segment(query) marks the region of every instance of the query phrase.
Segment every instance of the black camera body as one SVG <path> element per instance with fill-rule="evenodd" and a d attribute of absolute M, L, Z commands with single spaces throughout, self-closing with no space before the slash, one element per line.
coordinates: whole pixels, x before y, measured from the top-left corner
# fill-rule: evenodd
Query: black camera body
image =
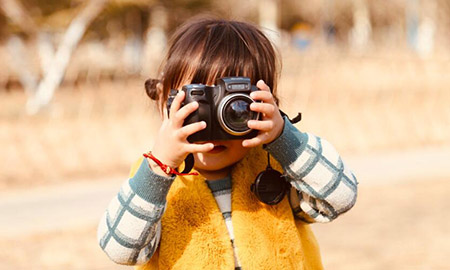
<path fill-rule="evenodd" d="M 253 138 L 258 134 L 257 130 L 248 129 L 247 120 L 255 120 L 260 118 L 259 113 L 251 111 L 249 107 L 251 103 L 256 102 L 250 97 L 250 93 L 259 89 L 251 83 L 250 79 L 246 77 L 226 77 L 217 79 L 215 86 L 207 86 L 203 84 L 194 84 L 184 85 L 182 89 L 186 94 L 182 106 L 195 101 L 199 102 L 199 108 L 185 119 L 184 124 L 185 125 L 201 121 L 205 121 L 207 125 L 205 129 L 188 136 L 188 142 L 222 140 L 245 139 Z M 174 98 L 178 91 L 176 90 L 171 90 L 167 104 L 168 111 L 170 111 L 170 107 Z"/>

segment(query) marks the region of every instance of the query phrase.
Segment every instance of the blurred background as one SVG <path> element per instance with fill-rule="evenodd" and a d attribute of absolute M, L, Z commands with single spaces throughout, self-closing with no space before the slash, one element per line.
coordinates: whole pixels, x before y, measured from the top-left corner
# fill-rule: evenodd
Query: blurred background
<path fill-rule="evenodd" d="M 127 176 L 131 164 L 152 146 L 152 140 L 159 123 L 157 109 L 144 92 L 144 79 L 155 77 L 170 34 L 185 20 L 202 13 L 253 22 L 260 25 L 277 46 L 283 64 L 279 86 L 280 107 L 292 117 L 300 110 L 304 117 L 297 127 L 325 138 L 335 146 L 359 178 L 359 197 L 356 207 L 333 223 L 313 225 L 321 247 L 325 269 L 450 269 L 448 257 L 450 249 L 450 0 L 250 0 L 246 1 L 192 0 L 0 0 L 0 247 L 0 269 L 130 269 L 111 263 L 97 245 L 96 228 L 100 216 Z"/>

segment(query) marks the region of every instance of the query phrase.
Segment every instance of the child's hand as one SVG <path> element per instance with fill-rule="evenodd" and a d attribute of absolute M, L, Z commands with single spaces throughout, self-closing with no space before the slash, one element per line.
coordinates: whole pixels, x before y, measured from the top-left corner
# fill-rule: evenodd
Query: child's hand
<path fill-rule="evenodd" d="M 256 86 L 262 91 L 254 91 L 249 95 L 255 100 L 259 100 L 263 102 L 259 103 L 253 103 L 249 106 L 252 111 L 259 112 L 263 115 L 261 120 L 249 120 L 247 124 L 249 128 L 260 130 L 259 134 L 255 137 L 251 139 L 244 140 L 242 144 L 245 147 L 254 147 L 263 144 L 267 144 L 271 142 L 277 138 L 282 132 L 284 125 L 284 121 L 281 115 L 269 88 L 263 80 L 259 80 Z"/>
<path fill-rule="evenodd" d="M 184 126 L 183 125 L 185 118 L 193 112 L 198 109 L 199 105 L 197 102 L 193 102 L 181 107 L 181 104 L 185 97 L 185 92 L 180 90 L 174 99 L 170 109 L 170 119 L 165 108 L 164 110 L 164 118 L 155 141 L 152 151 L 152 154 L 163 163 L 173 168 L 177 168 L 184 160 L 189 153 L 203 152 L 207 152 L 213 149 L 214 147 L 213 143 L 197 144 L 192 144 L 187 141 L 188 136 L 206 128 L 206 123 L 203 121 L 194 123 Z M 162 172 L 154 162 L 150 162 L 150 165 L 155 172 Z"/>

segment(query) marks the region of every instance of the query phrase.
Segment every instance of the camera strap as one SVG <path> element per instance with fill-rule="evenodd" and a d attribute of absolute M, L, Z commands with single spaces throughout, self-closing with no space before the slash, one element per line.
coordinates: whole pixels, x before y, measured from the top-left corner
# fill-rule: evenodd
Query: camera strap
<path fill-rule="evenodd" d="M 283 118 L 284 117 L 285 117 L 293 124 L 300 122 L 302 119 L 302 113 L 300 112 L 297 113 L 297 116 L 291 119 L 290 119 L 288 115 L 281 110 L 279 110 L 279 111 Z"/>
<path fill-rule="evenodd" d="M 194 165 L 194 157 L 192 153 L 189 153 L 186 157 L 184 161 L 184 166 L 185 164 L 183 171 L 180 173 L 186 174 L 184 173 L 189 173 L 192 169 Z"/>
<path fill-rule="evenodd" d="M 270 164 L 270 155 L 267 151 L 267 165 L 266 169 L 258 174 L 254 182 L 250 188 L 251 190 L 261 202 L 270 205 L 275 205 L 279 203 L 285 196 L 289 192 L 290 185 L 288 181 L 284 175 L 278 171 L 272 168 Z M 292 119 L 289 118 L 287 114 L 280 110 L 279 110 L 282 117 L 286 117 L 292 124 L 298 123 L 302 118 L 302 114 L 298 112 L 297 116 Z"/>

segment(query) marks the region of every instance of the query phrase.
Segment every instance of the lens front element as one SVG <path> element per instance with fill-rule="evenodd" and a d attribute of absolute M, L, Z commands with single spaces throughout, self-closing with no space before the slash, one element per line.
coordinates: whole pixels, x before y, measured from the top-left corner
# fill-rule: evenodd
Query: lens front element
<path fill-rule="evenodd" d="M 242 132 L 248 129 L 247 125 L 251 112 L 249 109 L 249 104 L 246 100 L 237 99 L 236 100 L 230 101 L 225 108 L 224 117 L 224 121 L 231 129 Z"/>
<path fill-rule="evenodd" d="M 236 94 L 228 95 L 223 99 L 219 105 L 218 110 L 218 120 L 223 129 L 229 134 L 239 136 L 247 134 L 252 130 L 247 127 L 248 120 L 257 119 L 259 114 L 250 110 L 250 104 L 255 101 L 247 95 L 238 93 Z"/>

